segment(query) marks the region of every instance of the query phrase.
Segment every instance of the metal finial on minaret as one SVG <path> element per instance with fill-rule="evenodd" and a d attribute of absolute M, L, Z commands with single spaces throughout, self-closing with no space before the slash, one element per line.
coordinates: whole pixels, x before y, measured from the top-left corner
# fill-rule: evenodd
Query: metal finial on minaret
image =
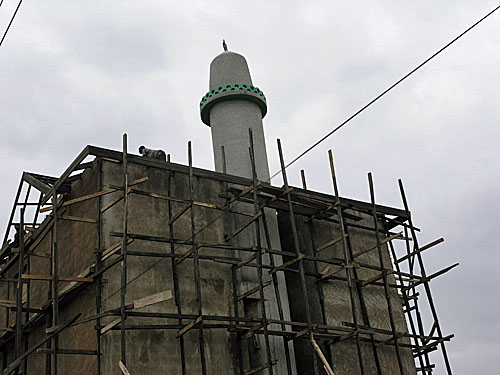
<path fill-rule="evenodd" d="M 224 39 L 223 40 L 222 44 L 224 51 L 228 51 L 227 45 Z"/>

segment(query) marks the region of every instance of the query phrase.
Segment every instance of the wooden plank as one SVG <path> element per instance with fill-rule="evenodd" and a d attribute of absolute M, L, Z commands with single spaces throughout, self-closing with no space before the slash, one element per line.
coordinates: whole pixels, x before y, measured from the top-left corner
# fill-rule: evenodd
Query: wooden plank
<path fill-rule="evenodd" d="M 94 224 L 98 222 L 95 219 L 83 217 L 79 217 L 68 215 L 62 215 L 58 218 L 60 219 L 70 221 L 82 222 L 87 223 L 92 223 Z"/>
<path fill-rule="evenodd" d="M 243 190 L 238 194 L 232 198 L 231 199 L 228 203 L 232 203 L 240 198 L 244 196 L 253 190 L 254 186 L 252 185 Z M 258 181 L 256 185 L 256 187 L 258 187 L 263 183 L 260 181 Z"/>
<path fill-rule="evenodd" d="M 262 329 L 265 326 L 261 323 L 250 329 L 240 338 L 243 340 L 250 338 L 253 336 L 254 336 L 255 332 L 256 332 Z M 266 326 L 272 323 L 272 320 L 267 320 L 266 322 Z"/>
<path fill-rule="evenodd" d="M 121 323 L 121 319 L 119 318 L 114 320 L 102 328 L 101 329 L 101 335 L 110 330 L 114 327 Z"/>
<path fill-rule="evenodd" d="M 119 366 L 121 370 L 123 375 L 131 375 L 127 368 L 126 367 L 120 359 L 119 364 Z"/>
<path fill-rule="evenodd" d="M 101 208 L 100 212 L 103 213 L 115 205 L 122 200 L 123 200 L 123 196 L 119 196 L 105 206 Z"/>
<path fill-rule="evenodd" d="M 0 305 L 1 307 L 5 307 L 9 308 L 12 307 L 16 307 L 16 301 L 14 300 L 2 300 L 4 299 L 0 300 Z"/>
<path fill-rule="evenodd" d="M 146 176 L 132 181 L 127 184 L 128 187 L 134 186 L 144 182 L 148 181 L 149 177 Z M 124 190 L 123 186 L 118 185 L 114 185 L 110 184 L 109 187 L 115 189 L 122 191 Z"/>
<path fill-rule="evenodd" d="M 430 344 L 429 344 L 412 350 L 416 353 L 420 352 L 427 351 L 432 348 L 443 342 L 451 340 L 454 336 L 454 334 L 451 334 L 451 335 L 444 337 L 440 338 L 434 342 Z"/>
<path fill-rule="evenodd" d="M 44 275 L 26 274 L 22 274 L 20 279 L 27 280 L 32 280 L 49 281 L 53 281 L 53 276 L 49 275 Z M 70 282 L 86 282 L 91 283 L 95 281 L 91 278 L 77 277 L 71 277 L 59 276 L 58 279 L 59 281 Z"/>
<path fill-rule="evenodd" d="M 244 375 L 252 375 L 260 372 L 265 369 L 269 367 L 269 366 L 270 365 L 266 364 L 254 369 L 252 369 L 244 373 Z M 271 365 L 274 366 L 278 361 L 278 359 L 274 359 L 276 360 L 272 360 Z"/>
<path fill-rule="evenodd" d="M 257 252 L 249 257 L 243 260 L 236 265 L 236 269 L 240 268 L 245 265 L 256 259 L 257 255 Z M 262 247 L 261 253 L 264 254 L 266 250 L 263 248 Z"/>
<path fill-rule="evenodd" d="M 304 257 L 304 255 L 302 254 L 296 258 L 289 261 L 279 266 L 272 269 L 269 273 L 272 274 L 277 272 L 303 259 Z"/>
<path fill-rule="evenodd" d="M 54 326 L 46 328 L 45 331 L 46 334 L 50 334 L 56 331 L 56 330 L 60 328 L 60 326 L 58 325 L 56 326 Z"/>
<path fill-rule="evenodd" d="M 118 191 L 119 191 L 119 189 L 113 188 L 111 189 L 107 189 L 80 197 L 69 200 L 65 202 L 61 205 L 61 207 L 65 207 L 70 205 L 84 201 L 95 198 L 112 193 Z M 139 184 L 148 180 L 148 177 L 144 177 L 133 181 L 129 184 L 129 186 L 133 186 Z M 40 212 L 44 212 L 51 211 L 53 207 L 51 206 L 52 207 L 47 207 L 40 210 Z"/>
<path fill-rule="evenodd" d="M 193 204 L 196 206 L 215 209 L 219 208 L 216 206 L 218 205 L 206 203 L 203 202 L 193 201 Z"/>
<path fill-rule="evenodd" d="M 47 253 L 36 253 L 32 251 L 24 251 L 25 255 L 33 256 L 38 257 L 47 258 L 51 258 L 51 255 Z M 19 253 L 19 249 L 12 249 L 12 252 L 15 253 Z"/>
<path fill-rule="evenodd" d="M 311 339 L 311 342 L 316 352 L 322 363 L 325 370 L 328 375 L 334 375 L 334 373 L 329 364 L 326 358 L 323 354 L 320 348 L 314 339 Z"/>
<path fill-rule="evenodd" d="M 353 258 L 356 258 L 377 248 L 379 246 L 376 244 L 369 248 L 359 252 L 359 253 L 353 255 Z M 398 233 L 393 235 L 381 241 L 380 240 L 380 245 L 382 245 L 394 239 L 402 236 L 402 232 L 400 232 Z"/>
<path fill-rule="evenodd" d="M 107 259 L 114 254 L 120 250 L 121 250 L 122 243 L 121 241 L 117 243 L 116 243 L 107 249 L 103 252 L 101 257 L 101 261 L 103 261 Z M 135 240 L 133 239 L 128 239 L 127 241 L 127 245 L 132 243 Z"/>
<path fill-rule="evenodd" d="M 225 241 L 228 242 L 231 238 L 236 236 L 256 220 L 260 217 L 262 216 L 262 212 L 259 212 L 259 213 L 253 216 L 251 220 L 244 224 L 230 236 L 229 237 L 226 233 L 225 237 Z"/>
<path fill-rule="evenodd" d="M 199 316 L 197 319 L 190 323 L 179 331 L 177 335 L 177 339 L 178 338 L 186 333 L 202 321 L 202 316 Z"/>
<path fill-rule="evenodd" d="M 149 180 L 149 178 L 150 177 L 147 176 L 134 180 L 128 184 L 129 187 L 134 186 L 140 184 Z"/>
<path fill-rule="evenodd" d="M 250 289 L 246 292 L 239 296 L 238 297 L 238 301 L 242 300 L 242 299 L 246 298 L 251 295 L 258 291 L 260 288 L 260 286 L 258 284 L 257 286 Z M 269 281 L 262 284 L 263 288 L 271 284 L 271 281 Z"/>
<path fill-rule="evenodd" d="M 172 224 L 186 212 L 192 205 L 193 204 L 189 203 L 186 205 L 178 212 L 169 220 L 168 225 L 170 225 Z"/>
<path fill-rule="evenodd" d="M 57 354 L 70 355 L 97 355 L 97 351 L 96 350 L 76 349 L 65 349 L 59 348 L 57 352 Z M 51 354 L 54 352 L 53 349 L 41 348 L 36 350 L 36 354 Z"/>
<path fill-rule="evenodd" d="M 309 329 L 307 328 L 303 330 L 298 332 L 293 336 L 292 340 L 294 340 L 303 336 L 310 333 Z M 312 328 L 313 332 L 317 327 L 317 324 L 313 324 Z"/>
<path fill-rule="evenodd" d="M 320 210 L 311 215 L 306 221 L 306 222 L 310 222 L 311 221 L 319 216 L 328 212 L 328 210 L 332 209 L 336 207 L 340 204 L 340 200 L 339 200 L 332 204 L 330 204 L 325 208 Z M 335 215 L 336 213 L 335 211 L 331 216 Z"/>
<path fill-rule="evenodd" d="M 379 347 L 392 343 L 394 340 L 394 336 L 392 336 L 387 339 L 379 342 L 375 345 L 378 347 Z M 406 336 L 406 334 L 402 333 L 397 333 L 397 335 L 396 335 L 398 340 Z"/>
<path fill-rule="evenodd" d="M 328 242 L 321 246 L 316 249 L 316 253 L 318 253 L 327 248 L 334 245 L 339 242 L 342 241 L 343 238 L 347 238 L 348 236 L 348 234 L 346 234 L 342 237 L 340 237 L 331 241 Z"/>
<path fill-rule="evenodd" d="M 266 206 L 278 200 L 282 199 L 285 200 L 282 197 L 290 193 L 296 189 L 292 187 L 289 187 L 279 194 L 276 195 L 270 199 L 266 201 L 265 202 L 262 206 Z"/>
<path fill-rule="evenodd" d="M 339 342 L 344 341 L 356 336 L 359 332 L 358 330 L 354 330 L 354 331 L 346 335 L 343 335 L 336 340 L 335 341 L 335 342 Z"/>
<path fill-rule="evenodd" d="M 321 273 L 324 273 L 323 275 L 320 280 L 324 280 L 342 271 L 342 270 L 355 267 L 355 265 L 351 264 L 352 265 L 340 266 L 340 268 L 330 272 L 328 272 L 329 267 L 331 267 L 330 265 L 326 267 L 325 268 Z M 327 272 L 325 273 L 323 272 Z"/>
<path fill-rule="evenodd" d="M 384 277 L 382 271 L 381 273 L 369 279 L 362 282 L 361 286 L 365 286 L 378 280 Z M 390 271 L 386 271 L 387 275 L 393 274 L 395 272 L 392 270 L 388 270 Z"/>
<path fill-rule="evenodd" d="M 147 196 L 159 199 L 176 202 L 181 203 L 187 203 L 187 201 L 185 200 L 180 199 L 158 194 L 136 189 L 131 189 L 130 191 L 135 194 Z"/>
<path fill-rule="evenodd" d="M 193 248 L 191 248 L 185 252 L 180 258 L 176 260 L 176 263 L 179 264 L 189 257 L 193 252 Z"/>
<path fill-rule="evenodd" d="M 133 308 L 137 309 L 140 308 L 148 306 L 168 300 L 172 299 L 173 295 L 171 290 L 167 290 L 162 292 L 147 296 L 140 299 L 136 300 L 133 301 Z"/>
<path fill-rule="evenodd" d="M 112 193 L 117 191 L 117 189 L 106 189 L 101 191 L 87 195 L 70 200 L 67 201 L 62 204 L 62 208 L 63 207 L 77 203 L 91 199 L 104 195 Z M 40 212 L 44 212 L 51 211 L 53 207 L 51 206 L 52 207 L 47 207 L 40 210 Z"/>
<path fill-rule="evenodd" d="M 449 271 L 459 265 L 459 263 L 456 263 L 452 265 L 431 275 L 424 278 L 423 277 L 418 281 L 409 285 L 409 286 L 403 288 L 403 290 L 407 290 L 412 289 L 421 284 L 429 281 L 434 278 L 443 274 Z"/>
<path fill-rule="evenodd" d="M 428 244 L 423 246 L 417 250 L 410 253 L 395 261 L 396 265 L 397 264 L 401 262 L 430 248 L 444 241 L 444 238 L 440 238 L 440 239 L 434 241 Z"/>

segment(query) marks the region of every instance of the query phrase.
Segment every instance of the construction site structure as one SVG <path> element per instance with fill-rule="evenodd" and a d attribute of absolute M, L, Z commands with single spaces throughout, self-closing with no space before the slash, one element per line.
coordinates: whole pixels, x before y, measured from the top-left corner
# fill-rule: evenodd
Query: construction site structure
<path fill-rule="evenodd" d="M 1 254 L 1 301 L 3 373 L 46 374 L 112 374 L 123 364 L 131 374 L 157 372 L 213 374 L 217 372 L 243 374 L 271 371 L 277 363 L 268 340 L 277 337 L 285 355 L 286 373 L 323 373 L 328 366 L 337 374 L 405 374 L 434 368 L 428 354 L 439 347 L 451 374 L 444 343 L 453 336 L 442 334 L 428 282 L 451 268 L 427 275 L 422 252 L 442 242 L 442 238 L 420 247 L 401 183 L 403 210 L 316 192 L 287 185 L 279 188 L 253 180 L 128 154 L 125 142 L 124 153 L 90 146 L 86 147 L 59 179 L 25 172 L 19 186 Z M 291 318 L 270 319 L 265 313 L 264 292 L 273 293 L 280 305 L 278 278 L 280 273 L 285 275 Z M 277 211 L 282 250 L 276 250 L 277 244 L 258 240 L 260 230 L 266 235 L 266 207 Z M 243 233 L 254 233 L 255 245 L 241 250 L 234 240 Z M 258 284 L 240 283 L 240 270 L 247 268 L 257 271 Z M 422 300 L 434 316 L 432 327 L 425 329 L 421 318 Z M 256 368 L 250 360 L 252 351 L 265 352 L 266 362 Z M 263 305 L 258 316 L 247 316 L 245 302 Z M 254 204 L 254 212 L 241 212 L 233 207 L 240 202 Z M 245 225 L 234 227 L 235 217 L 245 219 Z M 239 250 L 252 254 L 246 258 L 237 257 Z M 337 186 L 332 162 L 332 182 Z M 285 263 L 274 262 L 279 255 Z"/>
<path fill-rule="evenodd" d="M 340 196 L 332 153 L 328 154 L 332 194 L 308 191 L 303 170 L 301 187 L 289 186 L 280 140 L 278 144 L 283 187 L 270 185 L 261 120 L 267 110 L 263 93 L 252 85 L 246 62 L 242 56 L 226 51 L 212 62 L 211 89 L 200 105 L 202 120 L 212 127 L 216 172 L 193 167 L 193 148 L 188 143 L 188 165 L 130 154 L 126 134 L 121 152 L 87 145 L 59 178 L 24 172 L 17 192 L 0 253 L 0 342 L 3 374 L 184 374 L 363 374 L 430 374 L 435 367 L 430 354 L 439 349 L 448 375 L 452 373 L 445 345 L 454 335 L 443 335 L 429 284 L 431 280 L 456 266 L 428 274 L 423 261 L 424 252 L 443 242 L 443 238 L 420 246 L 401 180 L 401 209 L 376 204 L 372 174 L 368 174 L 369 203 Z M 237 132 L 215 130 L 215 126 L 230 127 L 238 120 Z M 235 71 L 233 79 L 222 78 L 224 71 Z M 426 326 L 423 314 L 431 315 L 431 327 Z"/>

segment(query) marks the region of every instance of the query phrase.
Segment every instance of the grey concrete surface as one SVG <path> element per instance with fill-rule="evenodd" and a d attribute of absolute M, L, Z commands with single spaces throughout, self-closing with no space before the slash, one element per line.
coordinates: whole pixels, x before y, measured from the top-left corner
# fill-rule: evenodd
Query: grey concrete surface
<path fill-rule="evenodd" d="M 224 146 L 227 169 L 227 173 L 251 178 L 251 168 L 249 156 L 249 149 L 250 145 L 248 133 L 251 128 L 253 133 L 256 161 L 256 170 L 258 179 L 267 181 L 269 177 L 269 171 L 262 117 L 262 113 L 258 105 L 251 101 L 239 98 L 232 100 L 225 100 L 217 103 L 210 109 L 210 122 L 216 171 L 223 172 L 223 166 L 221 146 Z M 214 59 L 210 66 L 210 81 L 209 90 L 228 84 L 253 84 L 245 57 L 233 52 L 223 52 Z"/>

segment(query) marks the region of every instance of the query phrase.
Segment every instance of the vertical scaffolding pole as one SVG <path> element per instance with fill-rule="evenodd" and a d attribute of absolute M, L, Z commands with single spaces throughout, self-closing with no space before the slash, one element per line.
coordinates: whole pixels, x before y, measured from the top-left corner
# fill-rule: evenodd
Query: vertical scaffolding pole
<path fill-rule="evenodd" d="M 234 317 L 239 318 L 238 296 L 237 285 L 237 269 L 236 265 L 232 265 L 231 268 L 232 285 L 233 299 Z M 237 338 L 235 343 L 237 347 L 238 356 L 238 360 L 239 374 L 244 375 L 243 348 L 242 350 L 241 339 L 242 334 L 240 332 L 236 332 Z M 221 145 L 221 152 L 223 168 L 223 173 L 226 174 L 227 172 L 227 166 L 226 162 L 225 149 L 223 145 Z M 228 186 L 227 182 L 223 182 L 223 187 L 225 195 L 228 196 Z M 228 233 L 232 233 L 232 217 L 228 221 L 229 229 Z M 229 211 L 230 207 L 230 199 L 226 198 L 225 206 Z M 234 245 L 234 239 L 232 236 L 230 239 L 230 245 Z M 239 320 L 235 320 L 234 324 L 239 325 Z M 234 257 L 235 252 L 231 252 Z"/>
<path fill-rule="evenodd" d="M 315 274 L 320 274 L 318 262 L 318 254 L 316 250 L 316 245 L 312 218 L 307 220 L 307 225 L 309 234 L 311 241 L 311 246 L 312 254 L 314 258 L 313 262 Z M 318 288 L 320 304 L 322 319 L 322 323 L 327 326 L 327 317 L 325 305 L 324 291 L 322 283 L 318 283 Z M 300 172 L 303 189 L 307 191 L 307 186 L 305 172 L 303 169 Z M 330 361 L 333 365 L 333 357 L 330 345 L 326 345 L 327 354 Z"/>
<path fill-rule="evenodd" d="M 188 148 L 189 172 L 189 195 L 190 205 L 191 233 L 193 256 L 193 261 L 196 295 L 198 317 L 202 317 L 202 305 L 201 294 L 200 273 L 199 264 L 198 247 L 196 243 L 196 232 L 194 210 L 193 170 L 192 163 L 192 150 L 191 141 L 188 141 Z M 202 374 L 206 375 L 207 371 L 206 366 L 205 350 L 204 345 L 203 322 L 200 322 L 198 326 L 199 332 L 199 345 L 202 370 Z"/>
<path fill-rule="evenodd" d="M 25 196 L 23 209 L 21 211 L 21 215 L 22 221 L 20 225 L 22 236 L 22 243 L 24 248 L 24 216 L 32 186 L 28 184 L 28 188 Z M 30 303 L 29 305 L 30 297 L 30 288 L 31 284 L 30 280 L 26 280 L 26 312 L 24 315 L 24 324 L 27 324 L 29 320 L 29 313 Z M 23 361 L 22 370 L 23 374 L 27 373 L 28 369 L 27 370 L 28 362 L 27 356 Z M 28 252 L 26 263 L 26 273 L 30 275 L 30 257 Z M 27 352 L 29 343 L 28 340 L 29 336 L 25 334 L 24 339 L 24 351 Z M 36 220 L 36 213 L 33 222 L 33 227 L 35 226 Z M 37 213 L 39 207 L 37 205 Z M 21 298 L 21 304 L 23 303 Z M 21 245 L 21 238 L 20 243 Z"/>
<path fill-rule="evenodd" d="M 97 199 L 96 220 L 96 238 L 95 267 L 95 272 L 100 274 L 99 275 L 96 280 L 96 315 L 99 316 L 102 305 L 102 276 L 99 272 L 102 264 L 101 259 L 101 202 L 102 200 L 100 195 Z M 96 375 L 101 375 L 101 342 L 100 340 L 101 336 L 100 332 L 101 320 L 99 317 L 95 322 L 96 334 Z M 97 191 L 101 191 L 102 187 L 102 159 L 98 158 L 96 163 L 97 173 Z"/>
<path fill-rule="evenodd" d="M 294 248 L 297 258 L 301 257 L 298 262 L 302 293 L 303 294 L 309 338 L 312 345 L 314 342 L 314 336 L 310 308 L 305 275 L 303 255 L 301 254 L 296 226 L 294 213 L 290 195 L 290 191 L 286 194 L 288 207 L 290 223 L 291 224 Z M 286 172 L 285 162 L 284 161 L 280 139 L 277 139 L 278 148 L 280 160 L 281 170 L 285 191 L 289 188 Z M 319 375 L 319 369 L 317 357 L 313 352 L 313 357 L 314 373 Z"/>
<path fill-rule="evenodd" d="M 411 249 L 410 242 L 408 236 L 409 236 L 408 231 L 408 226 L 404 225 L 405 239 L 405 244 L 407 255 L 409 256 L 408 261 L 409 268 L 409 272 L 412 276 L 414 273 L 414 268 L 415 264 L 414 257 L 410 257 Z M 419 300 L 415 299 L 415 314 L 417 322 L 418 331 L 423 343 L 422 337 L 425 337 L 425 332 L 421 318 L 421 315 L 419 309 L 418 301 Z M 427 351 L 425 351 L 424 356 L 426 362 L 430 367 L 431 362 Z M 414 286 L 411 290 L 416 299 L 417 293 L 416 289 Z M 409 311 L 410 317 L 411 315 L 411 311 Z M 398 265 L 399 267 L 399 262 Z"/>
<path fill-rule="evenodd" d="M 16 297 L 16 320 L 15 353 L 15 357 L 16 359 L 21 355 L 22 351 L 21 345 L 22 343 L 22 328 L 23 324 L 22 319 L 22 299 L 23 287 L 22 274 L 24 270 L 24 233 L 23 235 L 24 227 L 24 220 L 25 208 L 21 208 L 20 213 L 20 226 L 18 232 L 18 242 L 19 246 L 18 261 L 17 290 Z"/>
<path fill-rule="evenodd" d="M 400 289 L 402 294 L 404 307 L 406 308 L 408 320 L 413 338 L 414 345 L 417 350 L 420 348 L 418 335 L 415 326 L 411 312 L 407 291 L 403 288 Z M 400 263 L 394 262 L 394 265 L 396 269 L 400 285 L 403 286 L 404 282 L 399 264 Z M 422 356 L 422 354 L 419 350 L 417 355 L 418 357 L 419 363 L 422 369 L 429 366 L 430 364 L 426 356 L 426 366 L 424 366 L 424 362 Z M 396 261 L 397 257 L 392 241 L 390 240 L 388 244 L 393 258 Z M 382 224 L 387 237 L 389 237 L 389 233 L 385 220 Z M 422 335 L 425 333 L 421 332 L 420 334 Z M 415 299 L 415 305 L 417 302 Z M 412 272 L 409 273 L 412 274 Z"/>
<path fill-rule="evenodd" d="M 267 366 L 268 374 L 273 375 L 273 363 L 271 355 L 267 322 L 263 284 L 262 275 L 263 277 L 262 266 L 262 250 L 260 234 L 260 219 L 255 220 L 255 225 L 257 249 L 257 267 L 259 290 L 259 301 L 261 305 L 261 312 L 266 354 Z M 259 211 L 257 195 L 257 179 L 255 165 L 255 160 L 253 138 L 251 127 L 249 130 L 250 148 L 250 158 L 252 169 L 253 190 L 254 214 L 258 215 Z"/>
<path fill-rule="evenodd" d="M 343 248 L 343 254 L 345 266 L 347 280 L 350 296 L 352 314 L 355 333 L 356 344 L 358 356 L 360 371 L 362 375 L 365 375 L 364 363 L 362 355 L 361 346 L 359 335 L 359 326 L 357 314 L 355 290 L 353 283 L 352 265 L 347 243 L 345 225 L 343 217 L 335 171 L 332 152 L 330 149 L 328 152 L 332 180 L 335 194 L 337 214 L 340 226 Z"/>
<path fill-rule="evenodd" d="M 125 329 L 126 313 L 125 309 L 126 301 L 127 271 L 127 245 L 128 237 L 127 239 L 128 221 L 128 175 L 127 166 L 128 168 L 127 159 L 127 134 L 123 134 L 123 155 L 122 159 L 123 167 L 123 179 L 124 195 L 123 202 L 124 200 L 123 213 L 123 227 L 122 250 L 121 275 L 120 306 L 120 315 L 121 319 L 120 324 L 121 360 L 124 366 L 126 363 L 126 352 Z"/>
<path fill-rule="evenodd" d="M 171 261 L 173 281 L 174 287 L 174 293 L 175 303 L 177 307 L 177 314 L 180 316 L 182 313 L 181 303 L 180 288 L 178 274 L 178 268 L 177 261 L 175 257 L 174 232 L 174 224 L 171 220 L 173 216 L 171 200 L 167 200 L 168 220 L 169 233 L 169 237 L 171 241 L 170 246 L 170 252 L 172 255 Z M 184 342 L 184 335 L 180 335 L 179 339 L 181 362 L 181 367 L 182 375 L 186 375 L 185 347 Z M 167 195 L 170 197 L 172 193 L 172 172 L 168 169 L 167 180 Z M 179 318 L 178 323 L 181 327 L 183 324 L 183 319 Z M 170 162 L 170 155 L 168 155 L 167 161 Z"/>
<path fill-rule="evenodd" d="M 371 327 L 370 319 L 364 298 L 364 294 L 362 286 L 359 282 L 353 282 L 359 297 L 359 305 L 363 322 L 366 327 Z M 378 375 L 382 375 L 382 371 L 378 354 L 377 347 L 374 337 L 374 333 L 370 333 L 370 342 L 377 372 Z M 351 260 L 354 254 L 352 248 L 349 231 L 349 227 L 345 225 L 346 240 L 348 248 L 348 253 Z M 353 280 L 359 280 L 358 275 L 357 268 L 353 266 L 352 270 Z"/>
<path fill-rule="evenodd" d="M 285 321 L 284 316 L 282 304 L 281 297 L 279 290 L 279 286 L 277 273 L 275 271 L 271 276 L 275 293 L 278 310 L 279 317 L 281 321 Z M 267 246 L 272 249 L 273 248 L 270 236 L 265 213 L 265 209 L 263 206 L 261 210 L 263 226 Z M 292 371 L 290 354 L 288 340 L 283 336 L 283 343 L 285 351 L 285 358 L 287 367 L 287 371 L 288 375 L 292 375 Z M 271 268 L 275 267 L 274 257 L 272 253 L 269 253 L 269 261 Z M 281 329 L 285 332 L 287 328 L 284 323 L 281 323 Z"/>
<path fill-rule="evenodd" d="M 402 375 L 404 375 L 404 371 L 401 356 L 398 340 L 398 335 L 396 329 L 392 307 L 392 303 L 390 295 L 387 277 L 387 271 L 384 265 L 383 254 L 381 244 L 379 231 L 378 226 L 378 221 L 375 200 L 372 175 L 371 173 L 368 173 L 369 186 L 372 208 L 372 212 L 374 224 L 375 234 L 377 245 L 378 254 L 379 260 L 379 265 L 381 268 L 382 276 L 384 287 L 385 296 L 387 304 L 390 322 L 391 329 L 393 336 L 394 345 L 400 373 Z"/>
<path fill-rule="evenodd" d="M 58 216 L 57 193 L 55 186 L 52 189 L 52 213 L 53 217 L 52 238 L 52 252 L 51 256 L 52 262 L 52 277 L 51 284 L 52 306 L 52 327 L 56 327 L 59 323 L 58 314 L 58 303 L 59 291 L 58 284 L 59 280 L 58 275 Z M 58 371 L 58 359 L 59 339 L 58 335 L 54 335 L 52 343 L 52 360 L 51 367 L 53 375 L 57 375 Z"/>
<path fill-rule="evenodd" d="M 434 321 L 439 338 L 442 339 L 443 337 L 434 303 L 431 292 L 422 258 L 421 253 L 417 252 L 417 258 L 422 278 L 424 281 L 423 283 L 426 294 Z M 400 178 L 398 181 L 401 195 L 403 203 L 408 219 L 408 224 L 410 229 L 414 244 L 414 249 L 416 252 L 419 248 L 418 242 L 416 234 L 410 215 L 407 201 L 402 181 Z M 440 345 L 447 372 L 448 375 L 452 375 L 451 365 L 450 365 L 446 350 L 444 340 L 440 344 Z"/>

